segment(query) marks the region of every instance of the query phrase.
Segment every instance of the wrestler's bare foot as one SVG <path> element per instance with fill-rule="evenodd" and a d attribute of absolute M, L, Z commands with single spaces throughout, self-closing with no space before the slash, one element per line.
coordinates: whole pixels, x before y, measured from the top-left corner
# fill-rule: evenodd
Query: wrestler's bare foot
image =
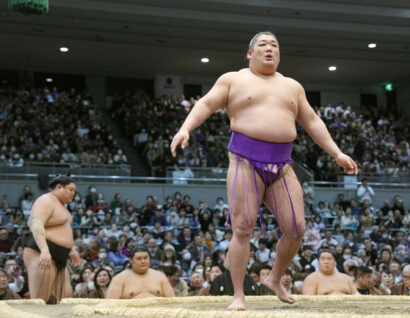
<path fill-rule="evenodd" d="M 276 283 L 272 281 L 268 275 L 263 282 L 264 285 L 275 292 L 276 296 L 282 301 L 291 304 L 293 304 L 295 300 L 292 296 L 288 293 L 280 282 Z"/>
<path fill-rule="evenodd" d="M 245 310 L 244 297 L 245 296 L 240 296 L 242 297 L 234 297 L 234 299 L 230 306 L 229 305 L 227 309 L 230 311 L 243 311 Z"/>

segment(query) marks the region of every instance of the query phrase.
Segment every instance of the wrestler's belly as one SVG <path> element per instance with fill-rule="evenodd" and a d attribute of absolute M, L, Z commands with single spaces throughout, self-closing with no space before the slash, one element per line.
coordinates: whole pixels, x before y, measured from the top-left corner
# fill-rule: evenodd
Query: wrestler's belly
<path fill-rule="evenodd" d="M 247 113 L 247 116 L 241 116 L 232 118 L 231 121 L 230 128 L 234 131 L 244 134 L 255 139 L 271 142 L 291 142 L 295 139 L 297 134 L 294 119 L 289 116 L 285 116 L 270 114 L 266 114 L 263 117 L 262 114 L 256 115 Z"/>
<path fill-rule="evenodd" d="M 46 239 L 51 241 L 54 243 L 66 248 L 70 248 L 71 249 L 73 245 L 73 234 L 71 226 L 69 223 L 65 224 L 51 227 L 46 227 Z"/>

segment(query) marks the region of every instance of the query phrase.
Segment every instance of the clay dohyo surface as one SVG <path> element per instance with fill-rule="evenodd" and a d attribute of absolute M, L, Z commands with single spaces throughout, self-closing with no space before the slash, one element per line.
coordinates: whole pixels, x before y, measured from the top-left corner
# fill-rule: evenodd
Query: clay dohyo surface
<path fill-rule="evenodd" d="M 106 300 L 84 299 L 71 299 L 63 300 L 64 304 L 54 305 L 45 305 L 29 303 L 19 303 L 7 302 L 10 314 L 5 315 L 6 306 L 0 306 L 0 316 L 7 318 L 21 317 L 26 318 L 67 317 L 153 317 L 157 318 L 162 317 L 170 318 L 175 317 L 197 318 L 218 317 L 276 317 L 303 317 L 316 318 L 329 317 L 333 318 L 344 317 L 410 317 L 410 296 L 315 296 L 296 296 L 296 304 L 290 305 L 278 301 L 276 297 L 268 296 L 260 296 L 258 297 L 247 297 L 246 304 L 247 310 L 243 312 L 229 312 L 225 310 L 232 300 L 232 297 L 208 297 L 162 298 L 138 300 Z"/>

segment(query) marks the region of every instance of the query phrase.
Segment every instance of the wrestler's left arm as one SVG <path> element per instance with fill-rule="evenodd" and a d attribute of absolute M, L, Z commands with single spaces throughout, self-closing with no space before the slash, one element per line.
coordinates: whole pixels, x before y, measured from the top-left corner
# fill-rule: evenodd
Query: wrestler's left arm
<path fill-rule="evenodd" d="M 81 262 L 81 258 L 78 252 L 76 250 L 74 245 L 71 250 L 69 255 L 73 264 L 74 267 L 76 267 L 80 266 Z"/>
<path fill-rule="evenodd" d="M 165 275 L 161 273 L 160 272 L 161 276 L 161 280 L 162 290 L 163 297 L 175 297 L 175 294 L 173 289 L 169 281 Z"/>
<path fill-rule="evenodd" d="M 315 143 L 332 156 L 336 161 L 338 165 L 342 167 L 347 174 L 357 174 L 357 166 L 354 161 L 340 150 L 331 137 L 324 123 L 318 115 L 314 111 L 307 101 L 305 92 L 302 86 L 297 82 L 298 98 L 298 113 L 296 119 L 304 128 L 311 137 Z"/>

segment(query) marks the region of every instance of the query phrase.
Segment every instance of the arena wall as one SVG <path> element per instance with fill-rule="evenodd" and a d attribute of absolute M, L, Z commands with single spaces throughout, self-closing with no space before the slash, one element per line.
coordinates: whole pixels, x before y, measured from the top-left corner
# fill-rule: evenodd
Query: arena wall
<path fill-rule="evenodd" d="M 226 199 L 226 190 L 225 185 L 194 185 L 188 184 L 184 185 L 164 184 L 126 183 L 99 183 L 94 183 L 98 191 L 103 193 L 107 202 L 111 201 L 115 193 L 120 193 L 123 199 L 131 199 L 132 203 L 138 207 L 143 205 L 147 195 L 152 195 L 158 198 L 160 204 L 164 202 L 164 198 L 168 195 L 172 195 L 178 191 L 183 194 L 190 194 L 192 202 L 196 204 L 200 199 L 204 199 L 211 208 L 216 204 L 216 198 L 220 196 Z M 33 181 L 2 181 L 0 184 L 0 195 L 6 195 L 11 205 L 14 206 L 18 204 L 18 199 L 22 193 L 23 185 L 29 184 L 32 188 L 36 198 L 44 192 L 39 189 L 37 182 Z M 352 189 L 340 188 L 332 187 L 334 188 L 315 187 L 315 204 L 320 201 L 329 201 L 332 205 L 339 193 L 343 193 L 346 199 L 356 198 L 356 190 Z M 392 200 L 395 195 L 400 195 L 402 198 L 406 207 L 410 206 L 410 189 L 398 189 L 380 188 L 374 187 L 376 194 L 372 204 L 377 208 L 383 206 L 383 200 L 387 198 Z M 81 195 L 85 196 L 88 192 L 89 182 L 78 182 L 77 187 Z"/>

